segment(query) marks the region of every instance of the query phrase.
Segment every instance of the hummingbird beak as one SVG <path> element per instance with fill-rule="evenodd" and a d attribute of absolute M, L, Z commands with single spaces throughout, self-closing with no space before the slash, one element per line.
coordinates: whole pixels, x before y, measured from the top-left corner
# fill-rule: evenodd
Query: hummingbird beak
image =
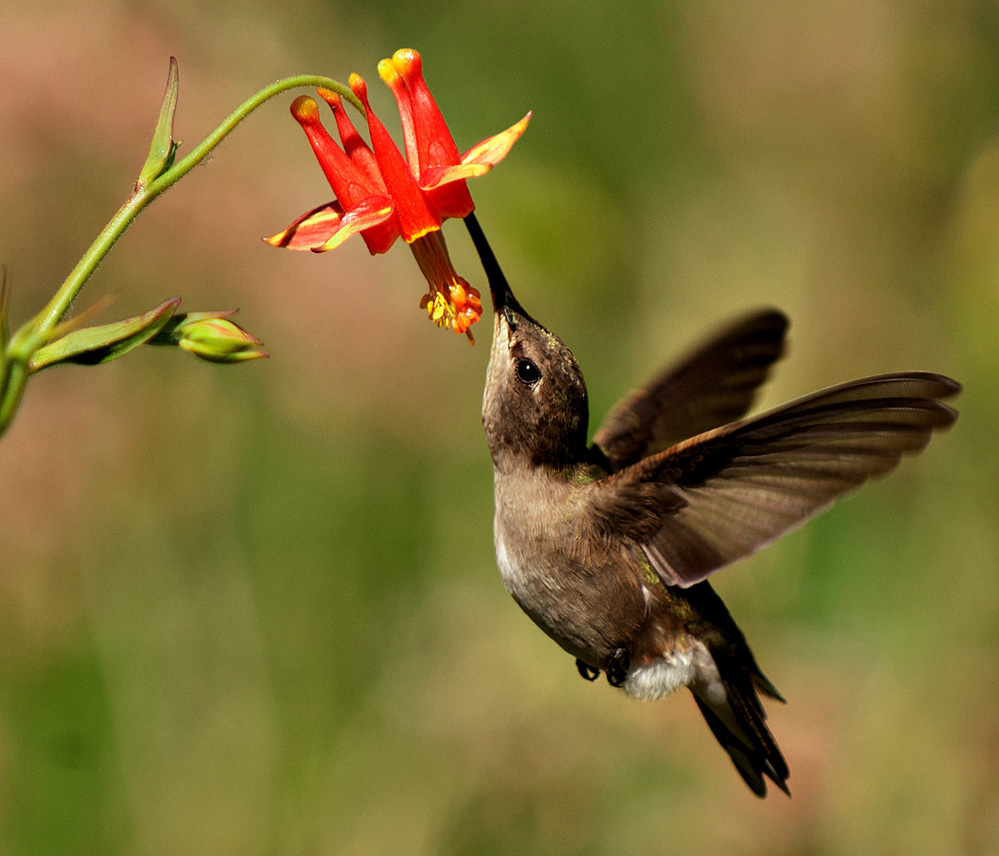
<path fill-rule="evenodd" d="M 470 213 L 464 220 L 484 268 L 488 279 L 494 310 L 497 315 L 503 314 L 510 321 L 510 312 L 516 312 L 528 318 L 531 318 L 516 299 L 474 214 Z"/>
<path fill-rule="evenodd" d="M 488 279 L 496 319 L 504 319 L 511 330 L 516 329 L 519 320 L 524 320 L 549 333 L 546 327 L 531 316 L 516 299 L 474 214 L 465 216 L 464 221 L 479 255 Z"/>

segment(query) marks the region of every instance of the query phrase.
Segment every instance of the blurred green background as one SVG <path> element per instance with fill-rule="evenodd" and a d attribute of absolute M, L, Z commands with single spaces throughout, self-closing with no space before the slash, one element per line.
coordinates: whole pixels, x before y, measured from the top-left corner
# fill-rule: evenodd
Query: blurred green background
<path fill-rule="evenodd" d="M 771 705 L 771 724 L 792 768 L 792 800 L 778 793 L 761 804 L 745 788 L 686 695 L 647 705 L 579 679 L 571 660 L 528 621 L 502 589 L 491 550 L 491 468 L 478 416 L 492 317 L 477 327 L 478 347 L 430 327 L 418 306 L 424 282 L 403 246 L 372 259 L 359 240 L 323 256 L 275 251 L 258 240 L 331 195 L 283 97 L 257 113 L 211 157 L 139 218 L 89 284 L 79 306 L 116 294 L 108 321 L 182 294 L 187 310 L 241 306 L 239 321 L 266 341 L 272 360 L 224 368 L 145 348 L 103 369 L 58 368 L 34 378 L 13 428 L 0 442 L 0 854 L 863 854 L 999 853 L 999 463 L 994 444 L 999 381 L 999 7 L 993 2 L 549 2 L 304 2 L 38 2 L 0 8 L 0 258 L 10 270 L 16 322 L 38 309 L 129 192 L 146 153 L 172 53 L 181 65 L 177 134 L 188 150 L 244 98 L 275 78 L 303 72 L 369 78 L 375 107 L 391 122 L 394 105 L 374 66 L 400 46 L 416 47 L 461 150 L 534 110 L 533 123 L 505 163 L 472 185 L 481 221 L 522 303 L 567 340 L 587 373 L 595 424 L 619 394 L 711 327 L 750 307 L 774 303 L 792 315 L 791 350 L 764 397 L 763 406 L 863 374 L 915 368 L 943 371 L 966 383 L 958 426 L 917 459 L 757 557 L 717 576 L 717 586 L 788 705 Z M 458 270 L 486 290 L 463 226 L 445 227 Z"/>

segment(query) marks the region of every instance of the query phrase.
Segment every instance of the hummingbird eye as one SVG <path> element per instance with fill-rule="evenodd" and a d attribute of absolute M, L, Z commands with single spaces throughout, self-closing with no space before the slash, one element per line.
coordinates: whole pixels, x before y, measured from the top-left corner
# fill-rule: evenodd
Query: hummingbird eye
<path fill-rule="evenodd" d="M 532 387 L 537 384 L 541 377 L 540 371 L 534 362 L 525 358 L 518 360 L 516 367 L 517 376 L 519 381 L 527 386 Z"/>

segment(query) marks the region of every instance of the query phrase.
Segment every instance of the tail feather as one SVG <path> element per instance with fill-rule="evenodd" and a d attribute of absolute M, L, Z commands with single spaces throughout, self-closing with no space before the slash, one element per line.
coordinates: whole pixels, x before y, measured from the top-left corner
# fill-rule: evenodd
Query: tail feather
<path fill-rule="evenodd" d="M 789 768 L 774 738 L 766 724 L 766 715 L 756 691 L 758 690 L 771 697 L 783 701 L 779 693 L 757 669 L 754 673 L 744 673 L 735 680 L 723 680 L 724 698 L 718 699 L 717 685 L 711 693 L 699 693 L 693 689 L 695 701 L 715 737 L 730 756 L 736 768 L 753 793 L 759 797 L 765 797 L 767 792 L 765 776 L 790 797 L 787 783 Z M 706 700 L 702 695 L 711 695 L 711 701 Z"/>
<path fill-rule="evenodd" d="M 752 684 L 758 692 L 760 692 L 770 698 L 786 704 L 786 700 L 766 677 L 759 670 L 754 661 L 754 670 L 751 676 Z M 759 701 L 756 697 L 756 704 L 759 705 Z"/>
<path fill-rule="evenodd" d="M 784 703 L 783 697 L 761 671 L 743 635 L 720 598 L 706 582 L 686 589 L 686 596 L 703 620 L 697 632 L 702 646 L 698 661 L 697 676 L 690 686 L 702 714 L 715 737 L 729 755 L 745 782 L 757 796 L 764 797 L 767 792 L 766 778 L 790 796 L 787 784 L 790 769 L 766 723 L 766 715 L 760 695 Z"/>

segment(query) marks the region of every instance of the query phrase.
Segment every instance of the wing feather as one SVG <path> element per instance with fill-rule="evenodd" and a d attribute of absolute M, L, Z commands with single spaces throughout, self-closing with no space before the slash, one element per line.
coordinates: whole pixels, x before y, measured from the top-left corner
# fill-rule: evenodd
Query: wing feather
<path fill-rule="evenodd" d="M 618 470 L 686 438 L 742 417 L 752 405 L 758 388 L 768 378 L 772 364 L 783 355 L 788 320 L 779 310 L 767 309 L 754 312 L 733 322 L 678 362 L 665 368 L 642 388 L 632 391 L 616 404 L 594 436 L 593 443 L 602 450 L 614 469 Z"/>
<path fill-rule="evenodd" d="M 685 587 L 701 581 L 725 565 L 745 557 L 805 522 L 840 496 L 870 479 L 893 470 L 903 456 L 920 452 L 935 432 L 952 426 L 958 414 L 939 399 L 958 394 L 961 385 L 943 376 L 916 372 L 860 379 L 802 398 L 761 415 L 706 432 L 641 461 L 594 485 L 593 506 L 598 525 L 626 535 L 641 545 L 653 567 L 666 583 Z"/>

